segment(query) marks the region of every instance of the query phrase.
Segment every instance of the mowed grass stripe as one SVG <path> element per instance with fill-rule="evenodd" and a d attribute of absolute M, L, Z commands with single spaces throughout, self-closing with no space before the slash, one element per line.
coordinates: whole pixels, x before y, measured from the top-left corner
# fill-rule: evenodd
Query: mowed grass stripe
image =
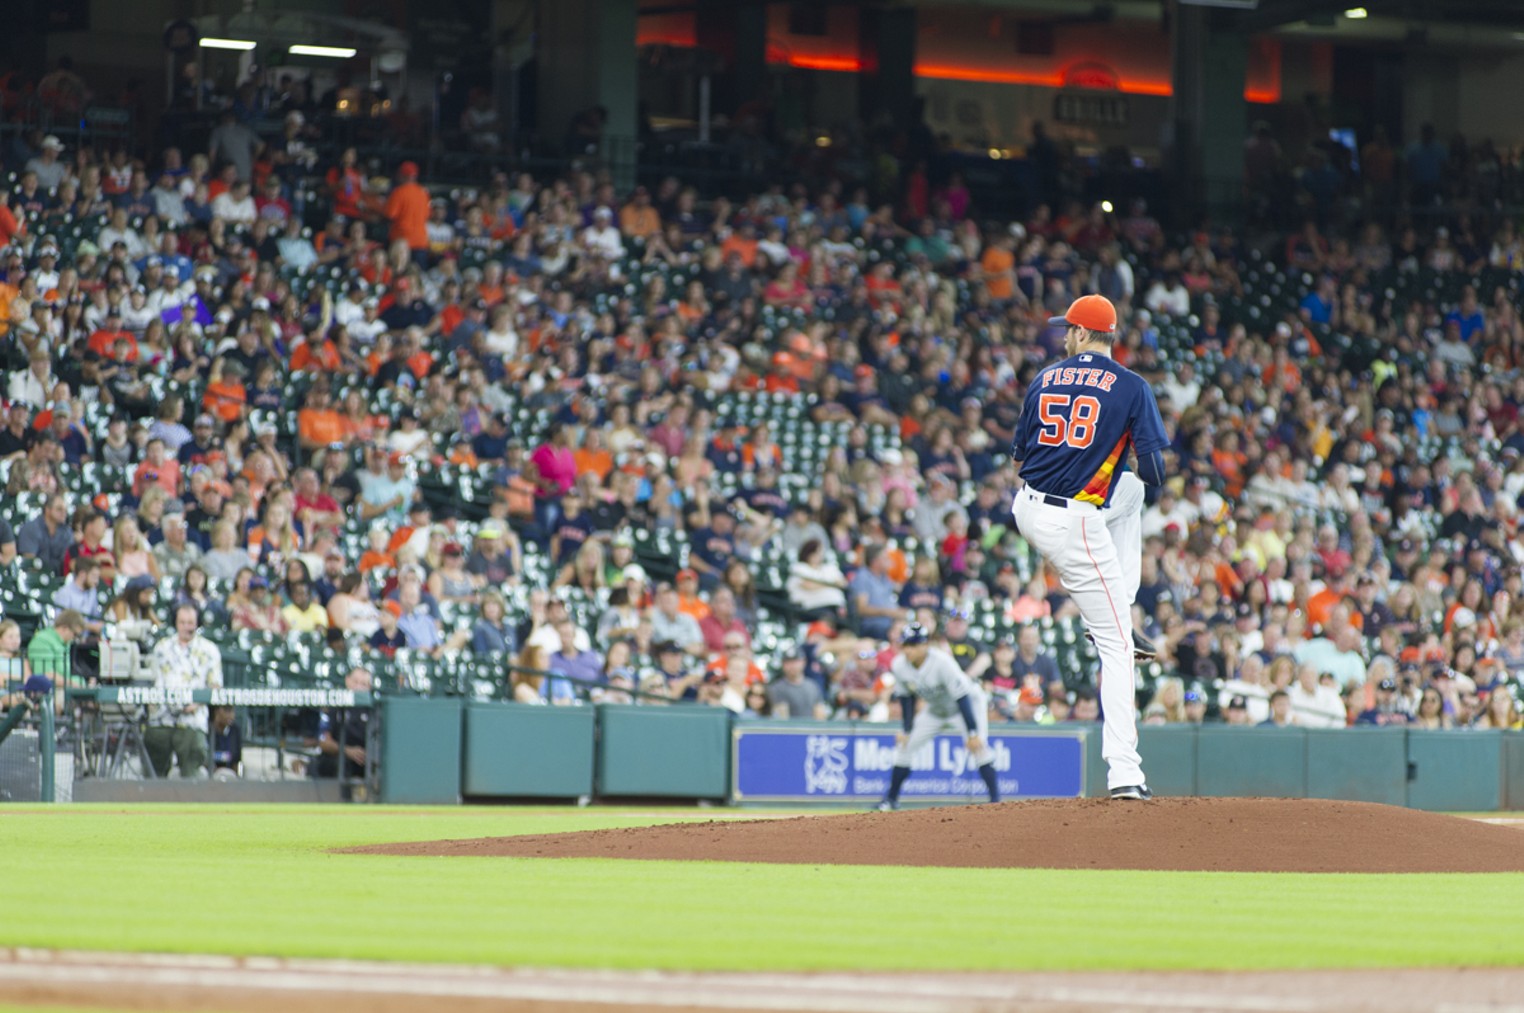
<path fill-rule="evenodd" d="M 87 1006 L 29 1005 L 8 1004 L 0 1001 L 0 1013 L 141 1013 L 141 1011 L 131 1011 L 124 1009 Z"/>
<path fill-rule="evenodd" d="M 1511 913 L 1524 908 L 1524 875 L 1349 876 L 990 870 L 471 858 L 396 858 L 329 854 L 327 848 L 372 842 L 551 832 L 664 821 L 615 811 L 319 809 L 264 807 L 257 809 L 63 810 L 50 813 L 0 811 L 0 836 L 13 859 L 0 916 L 0 944 L 114 950 L 416 960 L 436 962 L 704 970 L 1237 968 L 1524 964 L 1524 936 L 1510 931 Z"/>

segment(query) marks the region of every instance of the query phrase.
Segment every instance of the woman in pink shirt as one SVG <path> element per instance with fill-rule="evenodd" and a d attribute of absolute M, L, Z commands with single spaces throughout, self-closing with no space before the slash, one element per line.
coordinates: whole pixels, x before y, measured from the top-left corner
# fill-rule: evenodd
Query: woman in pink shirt
<path fill-rule="evenodd" d="M 536 483 L 535 506 L 536 522 L 547 539 L 559 518 L 561 498 L 574 487 L 578 475 L 574 454 L 570 448 L 571 432 L 565 425 L 553 424 L 547 441 L 534 449 L 530 456 L 530 463 L 534 465 L 533 479 Z"/>

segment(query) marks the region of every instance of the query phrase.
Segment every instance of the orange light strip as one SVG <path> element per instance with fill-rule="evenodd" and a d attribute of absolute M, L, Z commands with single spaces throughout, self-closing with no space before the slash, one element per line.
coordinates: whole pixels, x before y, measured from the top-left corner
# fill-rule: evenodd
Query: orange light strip
<path fill-rule="evenodd" d="M 769 62 L 784 63 L 797 68 L 819 70 L 847 72 L 859 72 L 862 68 L 862 61 L 854 57 L 817 56 L 807 55 L 794 55 L 786 58 L 770 60 Z"/>
<path fill-rule="evenodd" d="M 934 79 L 1024 85 L 1053 88 L 1064 88 L 1064 80 L 1062 74 L 1038 74 L 1016 71 L 991 70 L 966 66 L 922 63 L 915 66 L 916 76 Z M 1119 81 L 1118 90 L 1124 93 L 1169 97 L 1172 93 L 1172 84 L 1168 81 L 1132 79 Z"/>
<path fill-rule="evenodd" d="M 917 63 L 914 69 L 915 76 L 933 79 L 1020 85 L 1063 89 L 1064 81 L 1062 74 L 1039 74 L 1026 72 L 994 70 L 956 65 Z M 795 56 L 781 62 L 803 69 L 857 71 L 861 69 L 861 61 L 849 58 Z M 1118 89 L 1121 93 L 1168 97 L 1173 94 L 1171 81 L 1133 79 L 1119 81 Z M 1278 82 L 1269 88 L 1245 88 L 1244 100 L 1255 103 L 1276 103 L 1280 101 Z"/>
<path fill-rule="evenodd" d="M 1051 88 L 1064 88 L 1063 75 L 987 69 L 960 65 L 917 63 L 914 69 L 915 76 L 931 79 L 1032 86 Z M 768 63 L 783 64 L 801 69 L 837 72 L 858 73 L 864 68 L 859 57 L 843 55 L 782 54 L 774 52 L 768 55 Z M 1118 90 L 1123 93 L 1167 97 L 1173 94 L 1172 83 L 1166 80 L 1133 79 L 1119 81 Z M 1282 100 L 1277 64 L 1276 72 L 1268 87 L 1245 87 L 1244 99 L 1250 103 L 1273 104 Z M 692 47 L 695 43 L 691 36 L 640 33 L 637 38 L 637 45 L 662 44 L 678 47 Z"/>

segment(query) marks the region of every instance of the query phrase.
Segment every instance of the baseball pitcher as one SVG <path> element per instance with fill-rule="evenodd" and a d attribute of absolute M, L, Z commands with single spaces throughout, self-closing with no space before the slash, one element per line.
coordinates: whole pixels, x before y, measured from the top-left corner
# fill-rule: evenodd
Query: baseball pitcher
<path fill-rule="evenodd" d="M 918 623 L 910 623 L 903 632 L 899 653 L 890 667 L 901 709 L 903 731 L 897 736 L 889 789 L 879 808 L 882 812 L 897 808 L 900 791 L 909 775 L 913 755 L 944 730 L 964 732 L 966 747 L 988 789 L 990 802 L 1000 801 L 993 754 L 988 745 L 988 700 L 983 690 L 964 672 L 950 652 L 930 645 L 928 631 Z M 925 705 L 917 714 L 916 698 Z"/>
<path fill-rule="evenodd" d="M 1104 723 L 1102 754 L 1108 765 L 1108 787 L 1113 798 L 1150 799 L 1137 749 L 1134 642 L 1130 611 L 1137 580 L 1125 569 L 1112 534 L 1105 509 L 1116 490 L 1130 450 L 1137 452 L 1139 478 L 1153 486 L 1164 480 L 1163 450 L 1168 444 L 1154 394 L 1140 377 L 1111 359 L 1117 324 L 1116 310 L 1107 298 L 1090 294 L 1076 300 L 1064 316 L 1050 319 L 1050 324 L 1065 326 L 1065 359 L 1040 371 L 1027 391 L 1011 452 L 1025 485 L 1015 498 L 1012 511 L 1020 532 L 1054 568 L 1080 611 L 1101 658 L 1100 692 Z"/>

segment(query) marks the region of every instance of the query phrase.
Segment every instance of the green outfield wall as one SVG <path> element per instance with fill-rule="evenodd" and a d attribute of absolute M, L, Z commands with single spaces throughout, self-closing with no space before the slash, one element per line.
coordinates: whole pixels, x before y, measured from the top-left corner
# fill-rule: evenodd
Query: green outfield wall
<path fill-rule="evenodd" d="M 381 799 L 392 803 L 448 803 L 467 799 L 520 798 L 565 799 L 650 797 L 680 800 L 734 799 L 739 776 L 733 730 L 759 727 L 759 722 L 738 722 L 725 710 L 692 706 L 541 707 L 508 703 L 466 703 L 457 699 L 386 698 L 381 705 Z M 1159 796 L 1245 796 L 1340 799 L 1455 811 L 1524 810 L 1524 733 L 1361 728 L 1318 730 L 1257 728 L 1146 726 L 1139 729 L 1140 749 L 1150 784 Z M 1103 796 L 1106 786 L 1098 725 L 1061 727 L 1019 726 L 1022 735 L 1080 736 L 1083 759 L 1078 781 L 1085 796 Z M 819 738 L 844 729 L 844 724 L 777 720 L 760 726 Z M 893 735 L 891 726 L 852 726 Z M 1015 731 L 1018 726 L 997 726 L 991 731 Z"/>
<path fill-rule="evenodd" d="M 689 705 L 540 706 L 449 697 L 377 696 L 340 689 L 236 689 L 169 691 L 148 687 L 70 689 L 70 697 L 102 704 L 229 704 L 239 708 L 318 709 L 368 708 L 375 716 L 365 743 L 369 757 L 363 777 L 353 775 L 343 787 L 374 787 L 362 797 L 403 804 L 455 804 L 467 801 L 637 799 L 857 807 L 879 797 L 892 765 L 895 725 L 736 718 L 724 709 Z M 1369 802 L 1441 811 L 1524 811 L 1524 732 L 1359 727 L 1325 730 L 1175 726 L 1140 726 L 1139 746 L 1150 785 L 1158 796 L 1321 798 Z M 990 729 L 998 780 L 1006 797 L 1102 797 L 1107 790 L 1099 724 L 1031 725 L 999 724 Z M 181 800 L 235 801 L 260 797 L 253 785 L 235 790 L 190 781 L 72 780 L 53 790 L 59 751 L 42 746 L 33 768 L 44 773 L 31 799 L 129 801 L 172 793 Z M 985 793 L 959 736 L 945 736 L 916 756 L 907 790 L 911 804 L 975 801 Z M 56 739 L 47 726 L 32 740 L 51 745 Z"/>
<path fill-rule="evenodd" d="M 481 702 L 468 704 L 465 709 L 464 749 L 462 754 L 461 791 L 467 797 L 581 798 L 593 795 L 597 724 L 593 707 L 550 707 L 508 703 Z"/>

